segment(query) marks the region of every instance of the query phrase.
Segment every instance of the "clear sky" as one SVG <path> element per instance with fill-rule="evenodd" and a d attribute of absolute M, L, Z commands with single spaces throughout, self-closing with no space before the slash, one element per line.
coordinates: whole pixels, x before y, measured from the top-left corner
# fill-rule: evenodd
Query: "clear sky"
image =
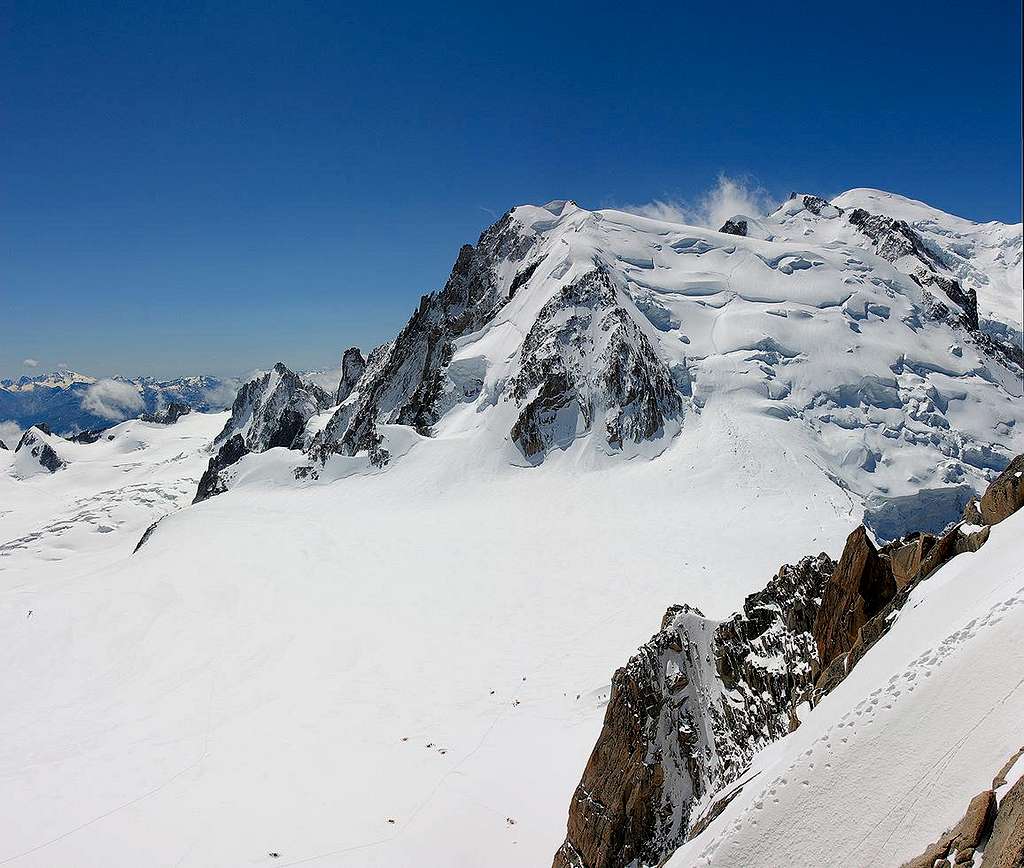
<path fill-rule="evenodd" d="M 441 286 L 460 247 L 512 204 L 570 197 L 591 208 L 661 200 L 694 204 L 722 173 L 777 199 L 795 189 L 829 195 L 860 185 L 894 190 L 975 220 L 1020 221 L 1021 19 L 1019 2 L 936 3 L 531 3 L 279 2 L 140 3 L 3 0 L 0 60 L 3 269 L 0 278 L 0 377 L 39 372 L 63 363 L 92 374 L 240 373 L 281 360 L 297 368 L 335 366 L 344 346 L 379 344 L 401 328 L 421 294 Z"/>

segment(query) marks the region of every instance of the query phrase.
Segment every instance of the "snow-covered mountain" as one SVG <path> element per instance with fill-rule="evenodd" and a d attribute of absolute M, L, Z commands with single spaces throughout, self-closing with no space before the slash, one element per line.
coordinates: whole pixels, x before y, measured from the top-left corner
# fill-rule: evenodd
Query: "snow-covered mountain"
<path fill-rule="evenodd" d="M 799 194 L 768 215 L 735 215 L 722 232 L 560 202 L 514 208 L 459 255 L 445 287 L 425 297 L 395 339 L 366 353 L 350 347 L 335 381 L 315 383 L 280 364 L 241 388 L 229 413 L 190 413 L 171 424 L 125 421 L 89 445 L 33 433 L 63 464 L 56 472 L 20 472 L 32 449 L 0 453 L 0 624 L 8 641 L 0 685 L 15 700 L 0 711 L 0 857 L 18 865 L 547 865 L 566 838 L 566 814 L 602 729 L 614 672 L 644 646 L 665 607 L 681 603 L 664 627 L 712 653 L 715 632 L 746 712 L 736 716 L 710 668 L 685 675 L 713 690 L 720 718 L 740 721 L 710 756 L 690 752 L 705 802 L 749 769 L 774 768 L 791 744 L 853 709 L 870 679 L 907 662 L 870 651 L 789 735 L 790 700 L 816 684 L 822 667 L 814 622 L 853 528 L 873 546 L 901 546 L 908 530 L 940 535 L 1024 448 L 1019 321 L 1006 313 L 1020 261 L 1020 227 L 970 223 L 878 191 L 851 191 L 830 202 Z M 941 618 L 912 624 L 936 577 L 916 586 L 883 643 L 943 642 Z M 736 853 L 724 831 L 759 788 L 751 785 L 707 822 L 702 845 Z M 941 576 L 965 560 L 1019 553 L 1012 517 L 993 529 L 986 549 L 952 559 Z M 684 670 L 668 633 L 644 658 L 675 686 Z M 682 801 L 671 800 L 674 860 L 708 860 L 690 846 Z M 1009 755 L 1006 720 L 1020 711 L 1015 699 L 993 710 L 987 752 Z M 946 830 L 921 822 L 904 850 L 909 859 Z M 769 864 L 822 864 L 791 859 L 768 837 L 759 845 Z M 974 778 L 953 784 L 936 776 L 951 796 L 939 827 Z M 844 785 L 830 777 L 806 777 L 810 793 Z M 850 659 L 830 621 L 836 659 Z M 759 660 L 748 655 L 767 623 Z M 942 611 L 964 603 L 960 587 Z M 1006 677 L 1024 670 L 1009 656 Z"/>
<path fill-rule="evenodd" d="M 179 403 L 204 412 L 222 409 L 230 404 L 240 384 L 237 380 L 223 379 L 204 375 L 180 377 L 163 381 L 148 377 L 117 377 L 100 379 L 70 370 L 59 370 L 52 373 L 31 377 L 0 380 L 0 423 L 9 422 L 23 430 L 42 422 L 56 432 L 70 435 L 83 431 L 106 428 L 123 420 L 136 417 L 141 413 L 153 413 L 169 403 Z"/>

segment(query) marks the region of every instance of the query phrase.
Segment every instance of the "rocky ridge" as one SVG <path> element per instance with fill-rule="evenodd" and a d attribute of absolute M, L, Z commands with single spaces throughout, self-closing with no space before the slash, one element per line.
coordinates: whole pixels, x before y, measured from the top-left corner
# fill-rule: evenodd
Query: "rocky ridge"
<path fill-rule="evenodd" d="M 800 707 L 811 707 L 836 686 L 891 627 L 913 588 L 951 558 L 964 551 L 976 551 L 988 538 L 988 528 L 1024 506 L 1024 455 L 1020 455 L 993 481 L 980 501 L 988 505 L 984 518 L 978 501 L 969 502 L 964 518 L 940 537 L 918 533 L 877 549 L 862 526 L 851 533 L 838 564 L 822 554 L 782 568 L 764 590 L 747 598 L 742 611 L 723 623 L 710 621 L 689 605 L 671 607 L 665 615 L 661 630 L 615 675 L 602 729 L 570 805 L 566 839 L 554 856 L 553 868 L 619 868 L 662 863 L 679 845 L 701 833 L 739 791 L 728 787 L 748 768 L 753 754 L 799 726 Z"/>
<path fill-rule="evenodd" d="M 247 454 L 263 452 L 274 447 L 292 448 L 299 445 L 306 424 L 313 415 L 331 405 L 332 397 L 319 386 L 306 382 L 279 361 L 272 370 L 245 384 L 240 390 L 233 404 L 230 418 L 212 444 L 217 451 L 200 480 L 194 504 L 227 490 L 228 481 L 225 471 Z"/>

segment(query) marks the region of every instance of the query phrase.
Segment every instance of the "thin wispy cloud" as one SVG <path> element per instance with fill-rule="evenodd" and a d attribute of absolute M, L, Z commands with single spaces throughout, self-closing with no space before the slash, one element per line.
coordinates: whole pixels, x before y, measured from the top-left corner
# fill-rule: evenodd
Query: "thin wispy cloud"
<path fill-rule="evenodd" d="M 33 358 L 27 358 L 23 360 L 23 365 L 30 368 L 35 368 L 39 366 L 40 362 Z"/>
<path fill-rule="evenodd" d="M 693 200 L 671 199 L 659 199 L 646 203 L 623 206 L 621 210 L 655 219 L 719 229 L 727 219 L 738 214 L 757 217 L 767 213 L 776 204 L 767 191 L 751 179 L 731 177 L 723 173 L 718 176 L 716 184 Z"/>

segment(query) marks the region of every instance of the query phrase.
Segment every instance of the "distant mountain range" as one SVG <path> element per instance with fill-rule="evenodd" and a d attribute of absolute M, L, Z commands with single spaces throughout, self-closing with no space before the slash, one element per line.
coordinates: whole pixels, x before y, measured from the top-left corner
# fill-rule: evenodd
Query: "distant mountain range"
<path fill-rule="evenodd" d="M 145 412 L 152 413 L 171 402 L 181 403 L 200 411 L 219 410 L 231 405 L 239 385 L 239 380 L 199 375 L 160 380 L 150 377 L 127 377 L 98 378 L 75 371 L 62 369 L 43 375 L 0 380 L 0 422 L 11 422 L 23 429 L 44 422 L 54 431 L 63 434 L 74 434 L 84 430 L 103 428 Z"/>

